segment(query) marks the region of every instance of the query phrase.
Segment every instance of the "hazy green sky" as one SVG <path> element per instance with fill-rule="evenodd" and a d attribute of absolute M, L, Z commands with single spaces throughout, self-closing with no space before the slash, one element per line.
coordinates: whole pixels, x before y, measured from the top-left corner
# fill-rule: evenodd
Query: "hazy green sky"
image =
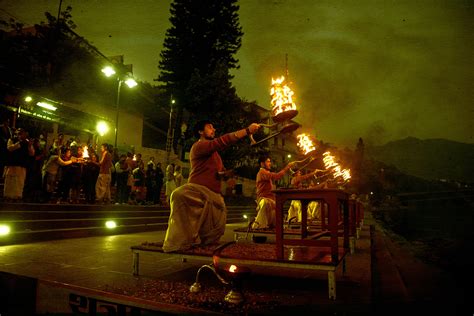
<path fill-rule="evenodd" d="M 276 77 L 285 73 L 285 54 L 287 54 L 290 78 L 300 112 L 295 120 L 303 125 L 302 131 L 308 131 L 317 138 L 338 145 L 354 146 L 360 136 L 370 143 L 379 144 L 409 136 L 421 138 L 444 138 L 473 144 L 474 108 L 474 1 L 391 1 L 241 0 L 240 21 L 244 31 L 243 44 L 238 56 L 241 68 L 235 72 L 234 84 L 240 96 L 250 100 L 256 100 L 262 107 L 269 107 L 269 90 L 272 76 Z M 73 19 L 79 27 L 75 30 L 108 56 L 124 54 L 126 63 L 134 64 L 134 73 L 139 79 L 151 82 L 157 75 L 157 65 L 166 30 L 169 26 L 169 0 L 63 0 L 63 7 L 70 4 L 73 8 Z M 56 15 L 59 0 L 0 0 L 3 18 L 8 12 L 27 24 L 32 24 L 44 19 L 43 12 L 48 11 Z"/>

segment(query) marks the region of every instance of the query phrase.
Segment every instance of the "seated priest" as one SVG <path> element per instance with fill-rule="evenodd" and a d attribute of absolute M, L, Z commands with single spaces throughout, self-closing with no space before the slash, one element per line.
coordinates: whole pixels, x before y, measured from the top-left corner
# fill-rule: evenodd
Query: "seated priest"
<path fill-rule="evenodd" d="M 296 189 L 301 189 L 306 186 L 303 185 L 305 181 L 314 177 L 317 173 L 324 172 L 324 170 L 315 169 L 315 170 L 306 174 L 302 174 L 301 170 L 296 171 L 293 176 L 291 180 L 291 186 Z M 296 218 L 296 221 L 301 222 L 302 218 L 302 203 L 298 200 L 292 200 L 288 212 L 288 222 L 292 221 L 293 218 Z M 312 220 L 313 218 L 312 210 L 314 210 L 316 201 L 313 201 L 308 204 L 308 213 L 307 217 L 308 221 Z M 311 209 L 309 208 L 311 204 Z"/>
<path fill-rule="evenodd" d="M 163 246 L 164 252 L 170 252 L 187 249 L 198 244 L 204 245 L 218 242 L 225 230 L 227 210 L 221 192 L 221 175 L 224 171 L 224 165 L 218 152 L 235 143 L 246 136 L 257 132 L 260 126 L 254 123 L 246 128 L 215 138 L 215 129 L 211 121 L 206 120 L 197 122 L 194 130 L 195 134 L 199 139 L 192 146 L 190 152 L 190 160 L 191 168 L 188 182 L 173 191 L 170 198 L 170 216 Z"/>
<path fill-rule="evenodd" d="M 252 225 L 252 229 L 274 228 L 276 219 L 275 214 L 275 195 L 271 192 L 273 189 L 273 181 L 281 179 L 294 164 L 295 163 L 291 162 L 281 170 L 278 172 L 270 172 L 272 162 L 269 156 L 263 156 L 259 158 L 260 169 L 256 178 L 257 215 Z"/>

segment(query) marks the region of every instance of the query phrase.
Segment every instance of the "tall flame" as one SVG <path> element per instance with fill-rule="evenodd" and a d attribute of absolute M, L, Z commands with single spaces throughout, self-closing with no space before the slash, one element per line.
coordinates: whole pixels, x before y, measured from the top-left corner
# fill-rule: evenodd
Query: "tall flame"
<path fill-rule="evenodd" d="M 314 151 L 316 148 L 313 142 L 309 136 L 309 135 L 306 134 L 304 133 L 297 136 L 298 141 L 297 145 L 298 147 L 303 153 L 305 155 L 312 151 Z"/>
<path fill-rule="evenodd" d="M 344 181 L 348 181 L 351 178 L 350 169 L 342 169 L 340 165 L 336 162 L 335 163 L 334 158 L 329 151 L 328 151 L 323 154 L 323 161 L 326 169 L 333 168 L 332 172 L 334 178 L 341 177 L 342 177 Z"/>
<path fill-rule="evenodd" d="M 82 157 L 85 158 L 90 158 L 88 150 L 88 146 L 84 146 L 83 148 L 83 152 Z"/>
<path fill-rule="evenodd" d="M 324 153 L 323 154 L 323 161 L 326 169 L 328 169 L 334 167 L 338 165 L 334 160 L 334 155 L 333 157 L 329 151 L 328 151 Z"/>
<path fill-rule="evenodd" d="M 272 85 L 270 93 L 271 95 L 272 112 L 273 116 L 275 116 L 283 112 L 291 110 L 296 110 L 296 105 L 294 102 L 292 97 L 294 93 L 288 86 L 285 82 L 285 77 L 281 76 L 280 78 L 274 79 L 272 77 Z"/>

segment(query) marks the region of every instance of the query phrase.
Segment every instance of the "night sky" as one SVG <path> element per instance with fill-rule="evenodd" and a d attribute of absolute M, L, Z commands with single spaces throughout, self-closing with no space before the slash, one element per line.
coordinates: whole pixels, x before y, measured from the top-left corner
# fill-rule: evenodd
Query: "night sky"
<path fill-rule="evenodd" d="M 390 1 L 242 0 L 240 4 L 240 22 L 244 30 L 243 44 L 238 56 L 241 68 L 234 72 L 234 83 L 240 96 L 250 101 L 256 100 L 261 106 L 270 108 L 269 93 L 271 78 L 285 74 L 285 54 L 287 54 L 290 79 L 300 113 L 295 120 L 303 125 L 302 131 L 308 131 L 317 138 L 336 145 L 354 147 L 359 137 L 363 137 L 366 143 L 379 144 L 410 136 L 421 138 L 443 138 L 473 144 L 474 106 L 474 1 Z M 77 25 L 76 31 L 108 56 L 125 54 L 125 63 L 133 64 L 135 77 L 152 83 L 158 72 L 157 65 L 166 30 L 169 26 L 169 1 L 147 0 L 63 0 L 63 8 L 72 5 L 73 20 Z M 43 13 L 49 11 L 56 16 L 59 1 L 32 0 L 0 0 L 0 16 L 6 18 L 8 12 L 27 25 L 46 20 Z"/>

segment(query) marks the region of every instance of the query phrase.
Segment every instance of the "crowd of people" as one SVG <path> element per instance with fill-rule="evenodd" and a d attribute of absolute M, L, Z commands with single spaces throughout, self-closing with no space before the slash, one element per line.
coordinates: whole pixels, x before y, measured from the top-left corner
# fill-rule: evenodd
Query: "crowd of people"
<path fill-rule="evenodd" d="M 180 165 L 171 164 L 166 167 L 166 174 L 164 173 L 160 162 L 155 162 L 154 157 L 150 157 L 146 165 L 140 153 L 134 154 L 130 152 L 119 155 L 110 144 L 103 143 L 98 150 L 93 144 L 83 145 L 77 137 L 65 141 L 63 133 L 59 135 L 49 147 L 42 135 L 37 138 L 30 138 L 28 132 L 22 128 L 11 128 L 7 118 L 2 118 L 0 129 L 0 174 L 4 181 L 3 200 L 8 202 L 63 203 L 85 203 L 163 205 L 169 203 L 169 198 L 173 190 L 184 183 Z M 162 187 L 166 196 L 162 199 Z"/>
<path fill-rule="evenodd" d="M 85 203 L 146 204 L 168 204 L 171 210 L 163 247 L 164 252 L 170 252 L 191 247 L 197 244 L 208 244 L 217 242 L 224 232 L 226 222 L 227 210 L 221 191 L 221 181 L 229 177 L 226 194 L 230 195 L 235 185 L 235 178 L 224 167 L 219 152 L 236 143 L 240 140 L 257 132 L 261 125 L 254 123 L 243 129 L 215 138 L 215 129 L 211 121 L 204 120 L 197 123 L 194 129 L 197 140 L 193 145 L 190 152 L 190 160 L 191 168 L 188 181 L 184 183 L 181 166 L 171 163 L 163 170 L 160 162 L 156 162 L 152 156 L 145 165 L 140 153 L 134 154 L 130 152 L 120 155 L 108 144 L 101 144 L 99 154 L 93 146 L 82 146 L 77 138 L 66 141 L 61 133 L 48 149 L 43 138 L 29 139 L 27 131 L 21 128 L 15 130 L 10 128 L 6 120 L 0 127 L 0 171 L 4 170 L 4 199 L 10 201 L 19 201 L 69 203 L 79 203 L 81 194 Z M 260 169 L 256 178 L 256 186 L 257 208 L 253 228 L 272 228 L 275 224 L 275 198 L 273 181 L 279 180 L 295 166 L 296 162 L 291 162 L 278 172 L 271 172 L 272 162 L 270 156 L 263 156 L 259 159 Z M 298 170 L 293 174 L 291 183 L 293 188 L 297 189 L 305 187 L 328 188 L 330 184 L 327 179 L 322 181 L 328 171 L 316 170 L 303 174 Z M 301 203 L 293 200 L 288 215 L 288 220 L 294 219 L 301 220 Z M 316 219 L 321 217 L 321 207 L 319 202 L 313 201 L 310 217 Z M 114 201 L 111 196 L 111 187 L 116 187 Z M 164 197 L 161 199 L 163 186 Z M 318 172 L 324 176 L 317 177 Z"/>

